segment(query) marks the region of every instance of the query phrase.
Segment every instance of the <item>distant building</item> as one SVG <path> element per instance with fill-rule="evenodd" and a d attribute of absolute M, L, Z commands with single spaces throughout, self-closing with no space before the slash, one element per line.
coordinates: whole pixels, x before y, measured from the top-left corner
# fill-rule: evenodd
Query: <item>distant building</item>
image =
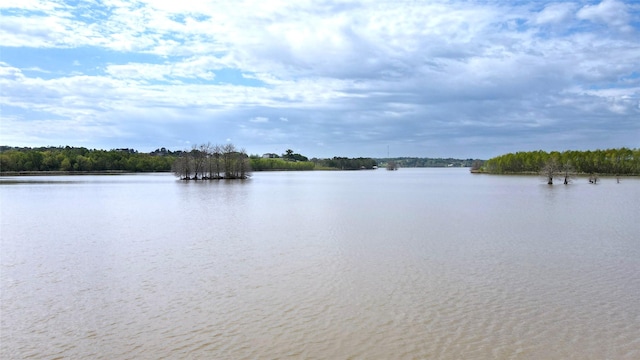
<path fill-rule="evenodd" d="M 266 153 L 262 155 L 262 158 L 278 158 L 279 156 L 277 154 L 273 153 Z"/>

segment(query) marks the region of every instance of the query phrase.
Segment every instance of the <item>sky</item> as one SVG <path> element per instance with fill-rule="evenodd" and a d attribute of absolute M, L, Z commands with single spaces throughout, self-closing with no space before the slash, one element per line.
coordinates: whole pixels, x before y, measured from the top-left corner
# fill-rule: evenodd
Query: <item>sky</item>
<path fill-rule="evenodd" d="M 204 143 L 223 145 L 229 142 L 251 154 L 282 153 L 289 149 L 309 157 L 445 157 L 486 159 L 510 152 L 538 150 L 553 151 L 640 147 L 640 0 L 514 1 L 482 0 L 391 1 L 287 0 L 226 1 L 170 0 L 0 0 L 0 146 L 80 146 L 92 149 L 133 148 L 145 153 L 162 147 L 177 151 Z"/>

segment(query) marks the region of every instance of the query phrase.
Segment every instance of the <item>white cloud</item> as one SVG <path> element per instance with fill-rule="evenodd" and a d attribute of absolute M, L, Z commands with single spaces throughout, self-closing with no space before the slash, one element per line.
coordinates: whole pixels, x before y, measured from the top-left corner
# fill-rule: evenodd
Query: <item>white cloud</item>
<path fill-rule="evenodd" d="M 628 25 L 629 17 L 627 10 L 627 5 L 623 2 L 615 0 L 603 0 L 602 2 L 596 5 L 586 5 L 578 11 L 577 16 L 579 19 L 583 19 L 603 24 L 626 31 L 632 30 L 632 28 Z"/>
<path fill-rule="evenodd" d="M 228 135 L 253 152 L 252 145 L 267 142 L 265 152 L 287 141 L 299 141 L 286 147 L 318 146 L 318 151 L 396 142 L 411 152 L 446 150 L 452 144 L 489 137 L 508 146 L 519 136 L 547 135 L 552 132 L 599 131 L 601 123 L 583 121 L 595 116 L 628 126 L 626 133 L 638 132 L 638 125 L 628 119 L 639 116 L 638 101 L 640 46 L 636 40 L 638 9 L 619 1 L 606 0 L 596 5 L 583 1 L 547 3 L 542 9 L 539 3 L 433 1 L 427 2 L 277 2 L 123 1 L 109 0 L 70 7 L 61 2 L 1 2 L 0 45 L 18 55 L 24 49 L 24 58 L 14 57 L 0 64 L 1 102 L 4 114 L 26 139 L 33 121 L 49 121 L 71 132 L 71 123 L 87 129 L 81 139 L 88 139 L 94 126 L 96 141 L 109 141 L 101 126 L 133 142 L 141 133 L 158 140 L 154 148 L 167 142 L 224 141 Z M 69 56 L 73 69 L 56 68 L 56 61 L 29 57 L 34 48 L 49 56 Z M 105 58 L 96 60 L 86 54 L 92 51 Z M 213 133 L 221 139 L 199 139 Z M 68 49 L 64 51 L 46 53 L 50 48 Z"/>
<path fill-rule="evenodd" d="M 568 3 L 552 3 L 546 6 L 541 12 L 537 14 L 533 17 L 534 23 L 539 24 L 561 24 L 571 20 L 575 15 L 576 3 L 566 2 Z"/>
<path fill-rule="evenodd" d="M 0 0 L 0 10 L 5 10 L 9 9 L 14 10 L 29 11 L 33 11 L 48 12 L 64 8 L 64 5 L 60 4 L 55 1 L 29 0 L 14 1 L 10 0 Z"/>
<path fill-rule="evenodd" d="M 111 64 L 106 67 L 105 71 L 110 75 L 116 78 L 127 79 L 158 80 L 168 80 L 177 78 L 194 79 L 213 80 L 215 76 L 214 70 L 222 69 L 224 65 L 219 59 L 209 56 L 203 56 L 201 57 L 195 57 L 176 62 L 160 64 L 139 63 L 117 64 Z"/>

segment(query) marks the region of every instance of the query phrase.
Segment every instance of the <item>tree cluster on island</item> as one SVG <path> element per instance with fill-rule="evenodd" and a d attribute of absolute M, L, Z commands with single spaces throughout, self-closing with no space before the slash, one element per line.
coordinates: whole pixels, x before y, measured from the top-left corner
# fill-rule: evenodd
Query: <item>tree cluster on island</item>
<path fill-rule="evenodd" d="M 173 173 L 182 180 L 210 180 L 233 179 L 246 179 L 250 174 L 251 168 L 249 158 L 244 149 L 237 150 L 234 145 L 229 143 L 224 145 L 212 145 L 209 143 L 200 145 L 194 145 L 190 151 L 182 151 L 174 161 L 171 167 Z"/>

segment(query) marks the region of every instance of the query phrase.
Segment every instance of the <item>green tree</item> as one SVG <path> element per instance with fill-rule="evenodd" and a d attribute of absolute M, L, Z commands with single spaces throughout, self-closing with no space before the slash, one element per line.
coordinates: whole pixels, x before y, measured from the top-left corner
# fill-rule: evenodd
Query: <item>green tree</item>
<path fill-rule="evenodd" d="M 290 149 L 287 149 L 285 153 L 285 154 L 282 155 L 283 158 L 288 160 L 292 161 L 296 160 L 294 158 L 294 151 Z"/>
<path fill-rule="evenodd" d="M 63 171 L 69 171 L 73 169 L 73 166 L 69 158 L 65 157 L 62 161 L 60 166 L 60 170 Z"/>

